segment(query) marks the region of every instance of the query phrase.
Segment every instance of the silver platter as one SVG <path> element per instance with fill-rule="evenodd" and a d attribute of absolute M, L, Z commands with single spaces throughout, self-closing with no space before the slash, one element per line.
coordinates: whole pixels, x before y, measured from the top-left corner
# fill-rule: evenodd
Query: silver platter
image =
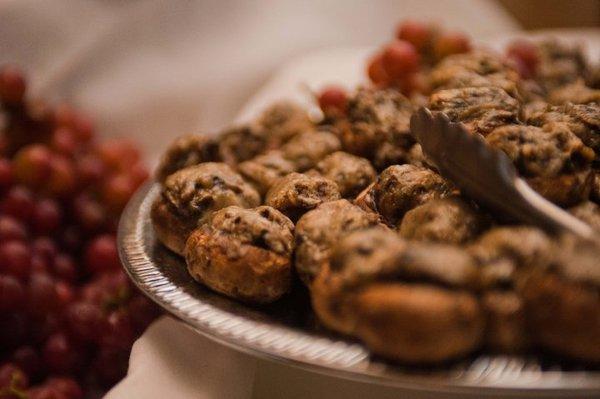
<path fill-rule="evenodd" d="M 546 359 L 541 356 L 520 357 L 481 355 L 436 368 L 407 367 L 390 363 L 373 356 L 362 344 L 330 333 L 319 326 L 311 310 L 306 290 L 299 286 L 294 288 L 292 293 L 275 304 L 264 307 L 251 307 L 234 301 L 215 293 L 193 281 L 187 272 L 184 261 L 157 243 L 149 218 L 151 204 L 160 191 L 157 184 L 148 184 L 138 191 L 125 210 L 119 226 L 119 250 L 124 267 L 134 282 L 143 292 L 167 311 L 185 322 L 201 334 L 220 343 L 261 358 L 273 360 L 312 371 L 360 381 L 397 387 L 402 390 L 454 393 L 479 397 L 486 395 L 577 397 L 600 397 L 600 372 L 577 365 L 558 364 L 556 359 Z"/>

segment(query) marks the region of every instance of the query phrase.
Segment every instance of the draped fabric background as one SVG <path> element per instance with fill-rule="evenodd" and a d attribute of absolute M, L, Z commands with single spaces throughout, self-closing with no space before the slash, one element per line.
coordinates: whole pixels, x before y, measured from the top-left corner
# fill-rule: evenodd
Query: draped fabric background
<path fill-rule="evenodd" d="M 171 137 L 195 130 L 214 131 L 226 125 L 255 90 L 263 84 L 278 65 L 311 51 L 339 45 L 378 45 L 389 39 L 396 23 L 406 17 L 443 21 L 446 27 L 464 30 L 479 38 L 514 30 L 517 26 L 498 5 L 489 0 L 463 0 L 443 1 L 421 0 L 307 0 L 289 1 L 267 0 L 129 0 L 5 0 L 0 2 L 0 63 L 10 61 L 24 66 L 31 76 L 34 93 L 68 99 L 88 111 L 95 117 L 102 133 L 109 135 L 126 135 L 139 139 L 147 153 L 153 158 Z"/>
<path fill-rule="evenodd" d="M 71 102 L 90 113 L 96 120 L 101 135 L 123 135 L 139 140 L 151 164 L 172 138 L 183 133 L 198 131 L 214 132 L 232 122 L 235 116 L 246 119 L 259 106 L 277 94 L 293 92 L 302 99 L 297 83 L 289 80 L 299 71 L 313 77 L 321 72 L 312 70 L 306 58 L 291 75 L 284 73 L 271 80 L 275 71 L 285 63 L 284 72 L 292 70 L 299 57 L 309 53 L 327 54 L 327 48 L 340 47 L 367 49 L 389 39 L 396 23 L 406 17 L 443 22 L 445 26 L 466 31 L 478 40 L 516 32 L 517 24 L 493 2 L 485 0 L 459 0 L 449 1 L 415 0 L 398 1 L 322 0 L 285 1 L 268 0 L 170 1 L 146 0 L 119 1 L 113 0 L 5 0 L 0 3 L 0 63 L 13 62 L 25 67 L 31 78 L 33 94 Z M 175 320 L 165 317 L 153 325 L 133 347 L 129 376 L 108 394 L 109 399 L 150 398 L 233 398 L 308 398 L 325 396 L 329 398 L 397 398 L 397 391 L 317 375 L 274 363 L 257 360 L 203 338 Z M 330 58 L 327 64 L 328 73 L 310 82 L 325 83 L 324 79 L 356 80 L 362 73 L 362 62 L 340 68 Z M 255 92 L 270 80 L 249 109 L 241 107 Z M 410 398 L 432 398 L 432 394 L 414 394 Z M 352 49 L 346 56 L 356 59 Z"/>

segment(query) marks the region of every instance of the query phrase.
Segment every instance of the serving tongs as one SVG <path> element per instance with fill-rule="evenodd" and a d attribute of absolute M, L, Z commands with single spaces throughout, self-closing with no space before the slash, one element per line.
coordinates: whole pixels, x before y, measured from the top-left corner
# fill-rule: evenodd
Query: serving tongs
<path fill-rule="evenodd" d="M 410 131 L 422 148 L 424 154 L 437 168 L 441 175 L 449 179 L 471 198 L 492 209 L 524 223 L 538 226 L 551 233 L 570 232 L 587 239 L 593 238 L 594 230 L 588 225 L 547 200 L 537 193 L 519 176 L 512 162 L 505 153 L 488 145 L 480 134 L 471 134 L 462 123 L 452 122 L 443 112 L 433 112 L 422 106 L 410 119 Z"/>

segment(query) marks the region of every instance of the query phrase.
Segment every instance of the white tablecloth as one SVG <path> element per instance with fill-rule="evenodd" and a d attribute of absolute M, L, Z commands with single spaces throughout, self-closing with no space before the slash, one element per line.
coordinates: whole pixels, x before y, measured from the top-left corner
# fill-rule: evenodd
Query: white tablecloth
<path fill-rule="evenodd" d="M 112 390 L 104 399 L 187 399 L 191 398 L 208 399 L 316 399 L 320 398 L 335 399 L 363 399 L 367 398 L 386 399 L 396 398 L 411 399 L 432 399 L 441 397 L 433 393 L 402 392 L 401 397 L 395 388 L 382 387 L 320 375 L 272 362 L 260 360 L 213 342 L 193 331 L 184 324 L 169 317 L 164 317 L 149 328 L 141 339 L 135 343 L 130 360 L 130 369 L 127 378 Z M 444 395 L 444 399 L 457 399 L 461 396 Z"/>

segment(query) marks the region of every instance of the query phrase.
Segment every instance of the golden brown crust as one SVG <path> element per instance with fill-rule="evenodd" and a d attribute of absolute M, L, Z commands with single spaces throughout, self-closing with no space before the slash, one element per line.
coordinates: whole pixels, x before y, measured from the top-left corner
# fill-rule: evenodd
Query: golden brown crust
<path fill-rule="evenodd" d="M 151 210 L 151 219 L 156 236 L 159 241 L 169 249 L 179 255 L 183 256 L 187 237 L 195 229 L 195 224 L 185 219 L 179 218 L 170 210 L 166 202 L 162 197 L 158 197 L 153 204 Z"/>
<path fill-rule="evenodd" d="M 304 172 L 316 166 L 318 162 L 328 155 L 341 149 L 341 144 L 339 139 L 331 132 L 321 130 L 319 131 L 307 131 L 294 136 L 291 140 L 281 147 L 283 157 L 292 163 L 297 171 Z"/>
<path fill-rule="evenodd" d="M 370 349 L 381 355 L 405 362 L 424 363 L 436 363 L 465 355 L 480 345 L 483 335 L 484 319 L 476 297 L 466 291 L 477 282 L 477 270 L 471 258 L 463 251 L 448 245 L 407 243 L 386 227 L 376 227 L 352 233 L 341 240 L 313 283 L 311 292 L 314 309 L 321 321 L 330 328 L 362 339 Z"/>
<path fill-rule="evenodd" d="M 525 226 L 516 226 L 512 227 L 495 227 L 486 232 L 476 241 L 468 249 L 480 267 L 480 285 L 483 290 L 503 288 L 513 288 L 519 271 L 526 268 L 535 267 L 546 267 L 553 255 L 552 251 L 553 243 L 550 237 L 537 228 Z"/>
<path fill-rule="evenodd" d="M 215 212 L 208 223 L 192 232 L 186 244 L 185 255 L 189 272 L 193 278 L 214 290 L 236 299 L 249 302 L 264 303 L 275 301 L 289 290 L 291 279 L 291 261 L 293 232 L 293 223 L 274 208 L 263 206 L 249 210 L 233 206 Z"/>
<path fill-rule="evenodd" d="M 567 104 L 559 106 L 553 106 L 543 103 L 536 108 L 530 106 L 530 111 L 524 116 L 524 120 L 529 124 L 541 127 L 555 123 L 563 124 L 586 145 L 596 151 L 596 157 L 600 156 L 599 152 L 600 150 L 600 104 Z"/>
<path fill-rule="evenodd" d="M 258 156 L 250 160 L 243 162 L 238 165 L 239 172 L 251 183 L 263 197 L 279 178 L 297 170 L 292 162 L 285 159 L 280 150 L 273 150 Z"/>
<path fill-rule="evenodd" d="M 373 197 L 377 210 L 390 226 L 395 226 L 399 223 L 406 212 L 430 200 L 446 197 L 452 193 L 452 187 L 441 176 L 429 169 L 412 165 L 395 165 L 387 168 L 380 174 L 373 188 Z"/>
<path fill-rule="evenodd" d="M 599 204 L 600 204 L 600 172 L 596 170 L 593 173 L 592 180 L 590 196 L 590 199 L 595 202 Z"/>
<path fill-rule="evenodd" d="M 536 191 L 541 195 L 550 201 L 561 206 L 570 206 L 581 202 L 589 198 L 593 182 L 593 176 L 592 171 L 588 169 L 576 173 L 560 175 L 556 177 L 543 177 L 545 176 L 526 178 L 527 183 Z"/>
<path fill-rule="evenodd" d="M 213 236 L 202 229 L 198 229 L 191 234 L 187 242 L 185 254 L 189 273 L 193 278 L 214 290 L 238 300 L 259 303 L 269 303 L 278 299 L 289 290 L 291 279 L 291 264 L 289 258 L 260 248 L 249 246 L 245 247 L 242 256 L 233 259 L 227 251 L 234 238 Z"/>
<path fill-rule="evenodd" d="M 283 144 L 295 136 L 301 133 L 314 130 L 314 125 L 310 119 L 305 109 L 295 103 L 288 101 L 280 101 L 271 105 L 263 111 L 256 122 L 257 126 L 268 140 L 270 148 L 278 148 Z"/>
<path fill-rule="evenodd" d="M 577 104 L 588 104 L 600 102 L 600 90 L 591 88 L 586 86 L 584 80 L 580 78 L 574 82 L 558 88 L 550 92 L 548 98 L 550 103 L 557 104 L 564 104 L 568 103 Z"/>
<path fill-rule="evenodd" d="M 376 171 L 367 159 L 355 156 L 345 152 L 339 151 L 331 154 L 323 159 L 316 165 L 315 170 L 320 174 L 336 183 L 342 197 L 347 198 L 353 198 L 361 192 L 366 187 L 374 181 L 376 177 Z"/>
<path fill-rule="evenodd" d="M 368 212 L 374 213 L 378 215 L 376 208 L 376 206 L 373 195 L 373 188 L 376 183 L 372 183 L 362 191 L 360 192 L 354 200 L 354 204 L 358 206 L 362 209 Z"/>
<path fill-rule="evenodd" d="M 555 274 L 538 272 L 531 275 L 527 278 L 521 290 L 525 303 L 530 329 L 537 343 L 542 346 L 554 352 L 574 358 L 595 362 L 600 361 L 600 293 L 597 287 L 591 288 L 585 284 L 570 281 Z"/>
<path fill-rule="evenodd" d="M 441 199 L 434 199 L 407 212 L 403 218 L 399 228 L 400 235 L 405 238 L 419 241 L 442 242 L 453 244 L 461 244 L 472 240 L 490 223 L 487 217 L 458 196 Z"/>
<path fill-rule="evenodd" d="M 515 164 L 520 173 L 534 189 L 549 200 L 562 206 L 569 206 L 587 199 L 589 195 L 592 181 L 590 165 L 595 156 L 593 150 L 585 145 L 576 135 L 572 133 L 567 124 L 554 122 L 545 124 L 542 129 L 534 126 L 514 125 L 507 125 L 494 130 L 486 138 L 487 142 L 492 146 L 505 152 Z"/>
<path fill-rule="evenodd" d="M 527 328 L 527 321 L 523 302 L 521 297 L 513 291 L 491 291 L 483 294 L 481 301 L 481 305 L 485 314 L 486 320 L 486 331 L 485 338 L 486 346 L 491 350 L 495 352 L 506 353 L 522 353 L 530 347 L 530 340 Z"/>
<path fill-rule="evenodd" d="M 568 210 L 571 214 L 585 222 L 595 229 L 600 233 L 600 206 L 594 202 L 589 201 L 585 201 L 572 208 Z"/>
<path fill-rule="evenodd" d="M 324 325 L 330 329 L 346 335 L 351 335 L 355 329 L 355 326 L 357 322 L 356 315 L 354 311 L 353 296 L 349 295 L 344 295 L 344 290 L 345 286 L 341 278 L 337 275 L 332 273 L 328 263 L 325 263 L 316 277 L 311 286 L 311 299 L 313 308 L 318 318 Z"/>
<path fill-rule="evenodd" d="M 370 285 L 357 294 L 355 303 L 357 316 L 356 333 L 375 353 L 398 360 L 411 363 L 437 363 L 463 356 L 475 350 L 482 342 L 484 327 L 484 318 L 477 300 L 475 296 L 466 292 L 454 291 L 428 285 L 414 284 L 409 285 L 390 282 Z"/>
<path fill-rule="evenodd" d="M 393 159 L 398 160 L 397 151 L 391 151 L 389 144 L 393 144 L 393 149 L 398 150 L 401 155 L 408 151 L 414 141 L 409 131 L 409 121 L 413 108 L 413 104 L 397 90 L 392 88 L 383 89 L 360 87 L 348 102 L 346 117 L 335 121 L 334 130 L 341 140 L 344 151 L 373 160 L 379 158 L 377 167 L 383 168 L 389 164 Z"/>
<path fill-rule="evenodd" d="M 430 97 L 429 106 L 432 110 L 445 112 L 452 121 L 461 122 L 472 132 L 487 135 L 494 129 L 500 126 L 516 122 L 519 111 L 519 102 L 500 88 L 496 87 L 465 87 L 467 88 L 439 90 Z"/>
<path fill-rule="evenodd" d="M 194 228 L 206 221 L 214 211 L 232 205 L 239 205 L 243 207 L 250 207 L 258 205 L 261 199 L 257 192 L 226 164 L 208 162 L 181 169 L 167 178 L 163 185 L 160 197 L 154 203 L 151 212 L 153 226 L 159 240 L 171 250 L 181 255 L 188 236 Z"/>
<path fill-rule="evenodd" d="M 266 195 L 265 200 L 265 204 L 274 208 L 280 211 L 294 221 L 308 211 L 315 208 L 322 203 L 335 200 L 340 199 L 340 195 L 337 186 L 333 181 L 317 175 L 311 175 L 296 173 L 291 173 L 280 179 L 273 185 Z"/>
<path fill-rule="evenodd" d="M 168 176 L 186 167 L 196 165 L 203 162 L 218 161 L 218 144 L 214 138 L 203 135 L 185 135 L 178 138 L 171 143 L 163 155 L 156 172 L 157 181 L 164 182 Z"/>
<path fill-rule="evenodd" d="M 503 89 L 512 96 L 518 98 L 518 87 L 519 75 L 508 63 L 496 54 L 486 51 L 474 51 L 467 53 L 452 55 L 445 58 L 436 65 L 432 70 L 429 76 L 430 84 L 433 89 L 453 89 L 469 87 L 498 87 Z"/>
<path fill-rule="evenodd" d="M 344 236 L 354 231 L 376 225 L 379 219 L 376 215 L 364 211 L 360 208 L 346 200 L 338 200 L 325 203 L 306 213 L 298 220 L 295 231 L 296 248 L 295 253 L 295 266 L 299 276 L 304 283 L 309 285 L 321 268 L 323 264 L 327 262 L 332 248 Z"/>
<path fill-rule="evenodd" d="M 540 61 L 536 71 L 535 78 L 542 87 L 548 92 L 559 87 L 577 80 L 577 79 L 586 75 L 587 67 L 581 46 L 568 44 L 554 40 L 547 40 L 541 42 L 538 46 Z"/>
<path fill-rule="evenodd" d="M 253 125 L 243 125 L 228 129 L 220 134 L 218 148 L 219 159 L 232 167 L 236 167 L 238 163 L 251 159 L 267 150 L 269 146 L 268 140 L 260 129 Z"/>

